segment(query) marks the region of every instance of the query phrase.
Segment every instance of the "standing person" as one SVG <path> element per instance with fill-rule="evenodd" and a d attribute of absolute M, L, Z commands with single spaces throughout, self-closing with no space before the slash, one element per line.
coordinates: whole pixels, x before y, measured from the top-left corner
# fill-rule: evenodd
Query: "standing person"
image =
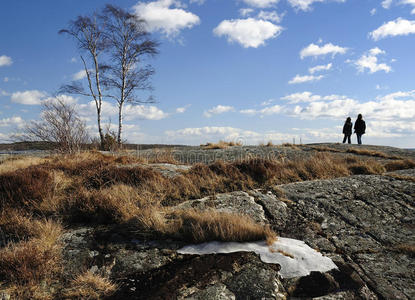
<path fill-rule="evenodd" d="M 351 144 L 351 140 L 352 130 L 353 125 L 350 117 L 348 117 L 345 122 L 343 128 L 343 132 L 344 136 L 343 143 L 347 142 L 346 141 L 346 139 L 348 140 L 348 144 Z"/>
<path fill-rule="evenodd" d="M 361 136 L 365 133 L 366 127 L 365 121 L 362 118 L 362 114 L 359 114 L 356 121 L 355 120 L 354 130 L 357 136 L 357 138 L 358 144 L 362 144 L 361 140 Z"/>

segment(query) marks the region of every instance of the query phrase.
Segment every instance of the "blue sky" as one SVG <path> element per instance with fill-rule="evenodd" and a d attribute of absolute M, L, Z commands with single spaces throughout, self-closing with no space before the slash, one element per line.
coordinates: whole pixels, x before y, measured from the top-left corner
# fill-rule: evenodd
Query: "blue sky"
<path fill-rule="evenodd" d="M 367 123 L 367 133 L 363 139 L 364 143 L 415 148 L 415 0 L 182 0 L 136 1 L 66 0 L 56 1 L 2 0 L 0 4 L 0 141 L 7 141 L 10 134 L 19 132 L 27 121 L 38 119 L 42 101 L 47 100 L 63 84 L 75 79 L 84 80 L 79 54 L 73 41 L 56 33 L 78 15 L 89 14 L 102 8 L 105 3 L 117 5 L 139 15 L 147 21 L 148 29 L 161 44 L 159 55 L 150 61 L 157 71 L 153 79 L 154 93 L 157 103 L 147 106 L 128 106 L 125 115 L 125 138 L 134 143 L 162 143 L 195 144 L 221 140 L 237 140 L 247 144 L 292 142 L 293 138 L 304 143 L 342 141 L 341 126 L 348 115 L 354 121 L 358 113 L 362 113 Z M 95 133 L 95 114 L 91 99 L 67 95 L 65 99 L 75 104 L 91 130 Z M 116 126 L 116 111 L 114 103 L 107 99 L 104 106 L 103 120 Z"/>

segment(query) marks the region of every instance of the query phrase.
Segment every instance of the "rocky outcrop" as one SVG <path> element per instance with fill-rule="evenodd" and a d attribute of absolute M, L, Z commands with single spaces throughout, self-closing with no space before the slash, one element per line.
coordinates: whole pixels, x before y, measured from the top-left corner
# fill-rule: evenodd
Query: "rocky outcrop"
<path fill-rule="evenodd" d="M 415 267 L 413 247 L 415 243 L 415 182 L 400 176 L 382 175 L 361 175 L 329 180 L 321 180 L 280 185 L 270 190 L 282 192 L 277 194 L 260 190 L 226 193 L 184 202 L 178 205 L 177 209 L 190 208 L 206 209 L 211 207 L 223 211 L 249 215 L 258 222 L 270 224 L 279 235 L 302 240 L 334 261 L 338 268 L 325 273 L 313 272 L 307 276 L 285 279 L 279 275 L 280 265 L 263 263 L 256 254 L 247 252 L 200 255 L 179 254 L 177 250 L 185 245 L 182 241 L 158 240 L 156 235 L 124 228 L 103 226 L 95 228 L 83 227 L 68 230 L 62 237 L 64 245 L 65 271 L 68 278 L 86 268 L 94 272 L 105 274 L 118 283 L 120 287 L 112 299 L 272 299 L 301 298 L 325 300 L 338 299 L 415 299 Z M 395 171 L 394 174 L 408 177 L 415 176 L 415 170 Z M 172 176 L 181 170 L 170 169 L 164 176 Z"/>
<path fill-rule="evenodd" d="M 281 228 L 279 232 L 287 236 L 304 240 L 312 247 L 319 250 L 334 260 L 337 265 L 346 265 L 367 284 L 370 289 L 376 296 L 386 299 L 415 299 L 415 293 L 415 266 L 413 258 L 414 253 L 405 251 L 405 246 L 415 245 L 415 183 L 386 176 L 356 176 L 335 179 L 296 183 L 279 186 L 285 193 L 287 198 L 293 202 L 288 207 L 288 217 L 290 221 L 285 228 Z M 274 213 L 273 208 L 265 203 L 264 205 L 275 218 L 280 216 L 279 210 Z M 407 170 L 405 174 L 415 176 L 415 170 Z"/>
<path fill-rule="evenodd" d="M 176 206 L 181 209 L 186 209 L 193 208 L 201 210 L 212 208 L 219 211 L 244 215 L 248 215 L 258 223 L 266 223 L 268 222 L 265 216 L 265 213 L 263 208 L 260 204 L 256 203 L 254 197 L 245 192 L 238 191 L 229 193 L 217 194 L 213 196 L 209 196 L 201 199 L 195 200 L 186 201 Z"/>

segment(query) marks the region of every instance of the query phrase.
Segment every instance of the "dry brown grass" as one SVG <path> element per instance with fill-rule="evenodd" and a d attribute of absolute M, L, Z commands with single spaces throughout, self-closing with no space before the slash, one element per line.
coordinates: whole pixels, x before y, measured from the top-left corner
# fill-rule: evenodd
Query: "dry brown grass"
<path fill-rule="evenodd" d="M 408 159 L 400 159 L 402 160 L 397 160 L 390 162 L 386 163 L 385 166 L 386 170 L 390 172 L 391 171 L 401 170 L 406 169 L 410 169 L 415 168 L 415 161 Z"/>
<path fill-rule="evenodd" d="M 359 155 L 363 155 L 377 157 L 391 159 L 401 159 L 401 157 L 393 155 L 390 155 L 380 151 L 371 150 L 367 149 L 363 149 L 351 148 L 346 150 L 347 153 L 351 153 Z"/>
<path fill-rule="evenodd" d="M 260 147 L 273 147 L 275 146 L 272 141 L 268 141 L 266 144 L 262 142 L 260 143 L 259 144 Z"/>
<path fill-rule="evenodd" d="M 109 279 L 98 274 L 95 274 L 90 271 L 84 273 L 79 275 L 71 282 L 69 287 L 63 292 L 63 296 L 68 299 L 102 299 L 106 297 L 111 296 L 117 289 L 117 285 L 112 282 Z"/>
<path fill-rule="evenodd" d="M 43 163 L 47 160 L 46 158 L 34 157 L 26 156 L 16 157 L 12 157 L 8 158 L 0 162 L 0 174 L 16 171 L 16 170 L 26 168 L 30 166 L 38 165 Z"/>
<path fill-rule="evenodd" d="M 342 152 L 344 151 L 333 148 L 325 146 L 312 146 L 309 148 L 311 148 L 317 151 L 324 152 L 333 152 L 337 153 Z"/>
<path fill-rule="evenodd" d="M 390 173 L 392 174 L 386 174 L 386 175 L 395 179 L 400 180 L 406 181 L 415 182 L 415 176 L 411 176 L 399 174 Z"/>
<path fill-rule="evenodd" d="M 179 163 L 175 158 L 173 153 L 171 149 L 161 149 L 159 150 L 153 150 L 153 153 L 149 158 L 148 157 L 146 162 L 149 163 L 162 163 L 179 164 Z"/>
<path fill-rule="evenodd" d="M 232 142 L 234 141 L 229 142 L 223 141 L 221 140 L 220 142 L 214 143 L 209 142 L 205 144 L 200 145 L 201 148 L 204 149 L 225 149 L 234 146 L 241 146 L 243 145 L 239 142 Z"/>
<path fill-rule="evenodd" d="M 255 222 L 248 216 L 239 215 L 211 210 L 202 211 L 191 209 L 189 210 L 174 211 L 171 217 L 174 220 L 171 225 L 166 228 L 166 233 L 188 241 L 198 243 L 208 241 L 242 241 L 265 240 L 270 244 L 276 240 L 276 234 L 267 226 L 262 225 Z"/>
<path fill-rule="evenodd" d="M 294 259 L 294 256 L 291 254 L 287 252 L 280 249 L 278 249 L 277 252 L 283 255 L 291 258 Z"/>
<path fill-rule="evenodd" d="M 342 158 L 322 153 L 318 153 L 307 158 L 295 160 L 261 159 L 249 159 L 233 162 L 224 162 L 218 161 L 209 165 L 197 164 L 187 171 L 173 178 L 165 177 L 159 172 L 151 168 L 139 166 L 119 167 L 120 164 L 130 164 L 133 160 L 128 157 L 107 156 L 97 152 L 87 152 L 77 155 L 51 158 L 42 164 L 0 174 L 0 204 L 4 211 L 20 212 L 1 215 L 0 223 L 7 227 L 12 236 L 32 236 L 28 233 L 32 231 L 27 224 L 35 224 L 32 219 L 41 216 L 49 216 L 61 219 L 66 222 L 119 223 L 134 222 L 140 227 L 162 232 L 168 222 L 163 207 L 170 206 L 189 199 L 196 199 L 217 193 L 258 188 L 267 188 L 286 183 L 308 180 L 335 178 L 355 174 L 379 174 L 385 172 L 385 168 L 380 162 L 352 157 Z M 396 161 L 387 168 L 411 167 L 410 161 Z"/>
<path fill-rule="evenodd" d="M 33 166 L 26 168 L 0 174 L 0 209 L 7 207 L 20 208 L 29 207 L 33 207 L 35 203 L 40 203 L 45 198 L 49 196 L 52 191 L 50 184 L 51 178 L 48 171 L 35 166 Z"/>
<path fill-rule="evenodd" d="M 281 147 L 286 147 L 291 148 L 296 150 L 300 150 L 300 148 L 298 147 L 299 146 L 291 143 L 283 143 L 282 142 Z"/>
<path fill-rule="evenodd" d="M 359 160 L 355 162 L 350 164 L 348 168 L 353 175 L 362 175 L 381 174 L 385 172 L 386 172 L 386 168 L 380 163 L 374 160 Z"/>
<path fill-rule="evenodd" d="M 38 220 L 31 217 L 22 216 L 16 212 L 9 212 L 7 217 L 3 211 L 0 222 L 0 227 L 6 235 L 11 235 L 18 236 L 18 242 L 10 242 L 4 247 L 0 249 L 0 280 L 13 299 L 55 299 L 55 290 L 50 288 L 54 284 L 58 284 L 62 271 L 62 246 L 59 240 L 63 230 L 60 224 L 48 219 Z"/>
<path fill-rule="evenodd" d="M 34 237 L 29 240 L 24 240 L 16 243 L 12 242 L 8 244 L 0 250 L 0 279 L 8 288 L 8 290 L 15 299 L 52 299 L 53 292 L 49 290 L 49 286 L 58 279 L 62 271 L 61 257 L 62 247 L 58 239 L 62 231 L 62 227 L 58 224 L 49 221 L 39 222 L 35 225 L 29 226 L 30 234 Z"/>
<path fill-rule="evenodd" d="M 151 168 L 139 166 L 119 167 L 117 158 L 105 156 L 99 153 L 83 153 L 80 157 L 69 156 L 67 160 L 54 158 L 44 164 L 0 175 L 0 180 L 3 184 L 0 188 L 0 204 L 13 208 L 21 208 L 35 214 L 63 216 L 67 220 L 85 222 L 123 222 L 140 215 L 143 208 L 151 206 L 158 207 L 160 203 L 166 207 L 188 199 L 194 199 L 217 193 L 257 188 L 299 181 L 332 178 L 354 174 L 379 174 L 385 171 L 381 164 L 373 160 L 362 160 L 355 158 L 340 159 L 320 152 L 306 159 L 298 160 L 249 159 L 235 162 L 224 162 L 218 161 L 209 165 L 197 164 L 187 171 L 173 178 L 164 177 L 161 173 Z"/>
<path fill-rule="evenodd" d="M 401 244 L 396 246 L 395 249 L 397 251 L 400 253 L 404 253 L 409 255 L 413 257 L 414 255 L 415 257 L 415 244 L 408 244 L 404 243 L 406 244 Z"/>
<path fill-rule="evenodd" d="M 43 240 L 56 241 L 62 232 L 62 228 L 61 224 L 54 221 L 50 219 L 36 219 L 32 217 L 27 215 L 23 212 L 11 209 L 4 211 L 0 214 L 0 228 L 4 234 L 7 234 L 11 239 L 20 240 L 30 238 L 37 238 Z"/>

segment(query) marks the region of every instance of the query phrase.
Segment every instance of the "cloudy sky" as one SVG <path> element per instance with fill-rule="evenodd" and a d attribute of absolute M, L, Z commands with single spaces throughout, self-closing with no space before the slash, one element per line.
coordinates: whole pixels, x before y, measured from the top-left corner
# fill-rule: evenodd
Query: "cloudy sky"
<path fill-rule="evenodd" d="M 159 56 L 150 61 L 157 71 L 153 79 L 154 93 L 157 103 L 149 106 L 127 106 L 125 114 L 125 136 L 129 142 L 152 143 L 198 144 L 221 139 L 242 141 L 247 144 L 292 142 L 293 138 L 304 143 L 342 141 L 341 127 L 348 116 L 354 121 L 358 113 L 362 113 L 367 123 L 367 132 L 362 141 L 366 143 L 415 148 L 415 0 L 165 0 L 141 2 L 126 0 L 108 0 L 107 3 L 115 4 L 146 19 L 148 29 L 161 44 Z M 60 86 L 73 80 L 85 80 L 75 42 L 56 33 L 78 15 L 88 14 L 103 7 L 103 0 L 41 0 L 1 0 L 0 5 L 0 142 L 7 141 L 10 133 L 18 132 L 25 122 L 38 118 L 42 101 L 51 97 Z M 91 99 L 64 95 L 66 100 L 75 104 L 92 131 L 95 125 L 94 106 Z M 104 104 L 103 117 L 106 123 L 116 123 L 116 105 L 108 99 Z"/>

